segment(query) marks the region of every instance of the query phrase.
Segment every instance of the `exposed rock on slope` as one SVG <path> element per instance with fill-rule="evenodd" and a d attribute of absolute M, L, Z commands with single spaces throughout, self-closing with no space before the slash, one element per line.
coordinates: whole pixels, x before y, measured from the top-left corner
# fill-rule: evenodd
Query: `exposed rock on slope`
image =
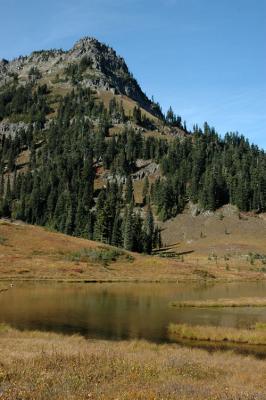
<path fill-rule="evenodd" d="M 17 123 L 13 123 L 1 121 L 0 124 L 0 136 L 2 135 L 11 136 L 13 139 L 17 133 L 18 134 L 22 130 L 27 130 L 29 125 L 21 121 Z"/>

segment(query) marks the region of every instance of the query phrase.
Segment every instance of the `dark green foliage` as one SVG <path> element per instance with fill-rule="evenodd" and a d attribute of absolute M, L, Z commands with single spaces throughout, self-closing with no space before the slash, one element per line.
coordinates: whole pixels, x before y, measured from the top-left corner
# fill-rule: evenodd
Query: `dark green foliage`
<path fill-rule="evenodd" d="M 227 134 L 224 139 L 220 138 L 214 130 L 205 123 L 203 132 L 196 126 L 192 134 L 183 139 L 175 139 L 169 146 L 166 153 L 160 160 L 161 167 L 165 178 L 157 180 L 151 189 L 152 200 L 157 206 L 159 216 L 164 220 L 181 211 L 188 200 L 199 203 L 205 209 L 214 210 L 223 205 L 229 203 L 236 205 L 243 211 L 255 210 L 260 213 L 266 209 L 266 157 L 264 152 L 254 145 L 250 146 L 243 136 L 239 136 L 235 134 Z"/>
<path fill-rule="evenodd" d="M 148 253 L 146 254 L 151 254 L 152 250 L 154 234 L 154 221 L 153 214 L 151 208 L 149 203 L 146 214 L 146 218 L 144 228 L 144 252 Z"/>
<path fill-rule="evenodd" d="M 79 67 L 81 73 L 85 71 L 86 71 L 87 68 L 91 68 L 92 66 L 92 61 L 89 57 L 85 55 L 86 56 L 83 56 L 80 62 Z"/>
<path fill-rule="evenodd" d="M 154 230 L 153 237 L 153 241 L 152 248 L 156 249 L 160 249 L 162 246 L 161 230 L 157 226 Z"/>
<path fill-rule="evenodd" d="M 147 175 L 144 180 L 144 184 L 142 193 L 143 201 L 143 205 L 145 205 L 147 203 L 149 191 L 149 181 Z"/>
<path fill-rule="evenodd" d="M 106 247 L 99 247 L 94 249 L 84 249 L 66 255 L 66 259 L 71 261 L 80 262 L 89 262 L 102 264 L 106 266 L 120 258 L 123 257 L 127 260 L 131 261 L 131 258 L 127 254 L 120 250 Z"/>
<path fill-rule="evenodd" d="M 125 111 L 124 110 L 122 101 L 120 101 L 120 103 L 116 101 L 115 97 L 114 97 L 110 100 L 109 105 L 109 114 L 111 119 L 118 123 L 121 122 L 121 123 L 126 122 L 127 119 L 125 115 Z"/>
<path fill-rule="evenodd" d="M 31 67 L 29 71 L 28 75 L 31 80 L 36 80 L 41 78 L 42 76 L 42 75 L 38 68 L 36 67 Z"/>
<path fill-rule="evenodd" d="M 10 118 L 16 122 L 16 120 L 23 120 L 30 123 L 36 123 L 38 128 L 43 128 L 45 121 L 45 117 L 51 110 L 48 104 L 46 99 L 45 94 L 47 94 L 47 86 L 45 85 L 41 86 L 34 92 L 32 84 L 27 84 L 29 85 L 16 87 L 16 85 L 6 88 L 0 92 L 0 120 L 6 117 Z"/>
<path fill-rule="evenodd" d="M 79 63 L 72 63 L 67 66 L 64 71 L 67 78 L 70 78 L 73 85 L 75 85 L 82 81 L 84 72 L 88 69 L 92 67 L 92 61 L 88 56 L 84 56 Z"/>
<path fill-rule="evenodd" d="M 142 119 L 142 117 L 140 107 L 134 107 L 133 112 L 133 121 L 137 124 L 141 125 Z"/>
<path fill-rule="evenodd" d="M 170 106 L 168 112 L 167 110 L 166 119 L 165 117 L 166 122 L 169 126 L 176 127 L 181 128 L 179 129 L 184 129 L 183 125 L 182 124 L 182 120 L 180 116 L 175 115 L 175 114 Z"/>
<path fill-rule="evenodd" d="M 214 210 L 229 202 L 238 206 L 240 210 L 261 212 L 266 210 L 266 154 L 240 136 L 228 133 L 223 140 L 205 123 L 202 131 L 196 126 L 192 134 L 181 139 L 176 138 L 171 141 L 149 137 L 145 138 L 141 133 L 128 128 L 115 137 L 109 137 L 109 127 L 114 119 L 121 121 L 125 119 L 122 105 L 111 99 L 108 111 L 101 102 L 97 101 L 92 91 L 78 87 L 68 95 L 61 99 L 58 114 L 46 128 L 44 124 L 48 107 L 49 89 L 45 85 L 37 87 L 32 84 L 21 87 L 6 87 L 0 94 L 0 118 L 22 116 L 32 123 L 27 130 L 23 130 L 13 138 L 0 136 L 0 215 L 17 218 L 35 224 L 45 225 L 65 233 L 97 240 L 117 246 L 123 246 L 128 250 L 151 253 L 152 248 L 161 248 L 160 230 L 154 225 L 153 209 L 163 221 L 170 218 L 183 210 L 188 201 L 199 203 L 205 209 Z M 147 210 L 135 206 L 132 176 L 137 170 L 136 163 L 138 159 L 152 160 L 160 165 L 162 175 L 149 188 L 149 180 L 145 177 L 143 192 L 144 205 L 148 204 Z M 101 190 L 94 191 L 94 181 L 98 170 L 103 167 L 109 170 L 109 180 Z M 30 152 L 29 172 L 21 173 L 16 163 L 17 157 L 24 149 Z M 169 110 L 167 123 L 177 127 L 182 122 Z M 91 64 L 85 58 L 77 69 L 84 72 Z M 144 120 L 136 107 L 134 118 Z"/>
<path fill-rule="evenodd" d="M 134 203 L 134 193 L 132 180 L 130 175 L 127 179 L 126 183 L 125 196 L 125 204 Z"/>
<path fill-rule="evenodd" d="M 134 245 L 134 240 L 133 221 L 133 207 L 132 202 L 129 207 L 126 207 L 124 215 L 124 227 L 123 232 L 124 230 L 124 236 L 123 247 L 128 250 L 133 251 Z"/>
<path fill-rule="evenodd" d="M 79 68 L 79 65 L 75 63 L 70 63 L 65 69 L 65 71 L 66 77 L 71 79 L 72 84 L 76 84 L 82 80 L 82 74 Z"/>

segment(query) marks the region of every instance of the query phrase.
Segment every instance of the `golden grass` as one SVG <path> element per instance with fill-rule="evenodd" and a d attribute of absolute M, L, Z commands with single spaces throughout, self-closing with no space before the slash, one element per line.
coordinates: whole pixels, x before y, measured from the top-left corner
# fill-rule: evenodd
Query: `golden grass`
<path fill-rule="evenodd" d="M 19 167 L 23 166 L 24 165 L 29 163 L 30 161 L 30 152 L 29 150 L 26 150 L 22 151 L 19 155 L 16 160 L 16 166 Z"/>
<path fill-rule="evenodd" d="M 254 297 L 250 297 L 252 298 L 246 297 L 248 298 L 226 299 L 209 300 L 187 301 L 175 301 L 170 303 L 171 306 L 176 307 L 181 307 L 179 308 L 186 307 L 210 308 L 215 307 L 266 307 L 266 298 Z"/>
<path fill-rule="evenodd" d="M 108 109 L 111 98 L 115 98 L 118 103 L 122 102 L 126 117 L 127 116 L 133 115 L 133 111 L 134 107 L 138 106 L 138 103 L 133 100 L 125 95 L 117 95 L 119 94 L 114 95 L 113 93 L 109 91 L 108 91 L 101 90 L 97 91 L 97 97 L 102 101 L 103 101 L 105 107 Z M 150 113 L 141 107 L 140 106 L 142 115 L 143 115 L 151 120 L 155 123 L 161 125 L 161 121 L 155 116 Z"/>
<path fill-rule="evenodd" d="M 161 130 L 157 130 L 157 129 L 155 130 L 148 130 L 143 133 L 144 137 L 152 137 L 154 138 L 166 140 L 168 142 L 174 141 L 175 137 L 168 134 L 163 133 L 163 131 Z"/>
<path fill-rule="evenodd" d="M 206 268 L 216 270 L 225 270 L 228 277 L 237 273 L 242 274 L 246 271 L 256 271 L 266 278 L 266 266 L 263 258 L 250 257 L 250 254 L 266 255 L 266 220 L 263 215 L 247 215 L 243 213 L 240 214 L 235 206 L 226 205 L 210 215 L 204 214 L 200 214 L 196 216 L 191 215 L 191 210 L 188 206 L 183 213 L 161 224 L 162 230 L 162 241 L 168 245 L 173 244 L 171 251 L 184 254 L 184 260 L 199 269 Z"/>
<path fill-rule="evenodd" d="M 265 279 L 265 274 L 246 268 L 241 269 L 229 270 L 214 264 L 208 264 L 196 269 L 193 263 L 176 259 L 142 255 L 135 253 L 126 252 L 126 254 L 133 256 L 134 260 L 130 261 L 120 257 L 107 268 L 92 260 L 74 259 L 69 259 L 68 255 L 79 251 L 102 248 L 103 244 L 50 231 L 44 228 L 25 224 L 20 222 L 11 222 L 4 220 L 0 220 L 0 267 L 0 280 L 33 280 L 82 281 L 135 282 L 183 282 L 187 281 L 196 282 L 210 279 L 214 281 L 251 280 Z M 105 247 L 112 248 L 110 245 Z"/>
<path fill-rule="evenodd" d="M 0 219 L 0 235 L 3 239 L 0 245 L 0 280 L 37 280 L 94 281 L 123 282 L 127 281 L 138 282 L 174 282 L 194 279 L 190 267 L 175 260 L 164 260 L 157 257 L 141 255 L 136 253 L 124 252 L 125 256 L 117 258 L 108 268 L 90 257 L 70 257 L 71 254 L 94 250 L 102 250 L 103 244 L 50 231 L 44 228 L 16 222 L 12 223 Z M 103 245 L 107 248 L 116 249 L 110 246 Z"/>
<path fill-rule="evenodd" d="M 263 399 L 266 393 L 266 362 L 229 353 L 224 354 L 220 352 L 210 354 L 204 350 L 183 348 L 174 344 L 157 345 L 142 341 L 120 342 L 111 342 L 99 340 L 87 340 L 79 336 L 65 336 L 51 333 L 31 332 L 21 332 L 5 327 L 0 330 L 0 385 L 1 399 L 6 400 L 16 399 L 35 400 L 81 400 L 85 399 L 104 400 L 176 400 L 231 400 L 235 399 L 242 400 Z"/>
<path fill-rule="evenodd" d="M 184 324 L 170 324 L 168 330 L 169 334 L 171 338 L 175 337 L 179 339 L 187 339 L 201 341 L 226 342 L 241 343 L 259 345 L 266 345 L 266 330 L 262 329 L 255 328 L 247 329 L 240 329 L 227 327 L 205 326 L 196 326 Z"/>

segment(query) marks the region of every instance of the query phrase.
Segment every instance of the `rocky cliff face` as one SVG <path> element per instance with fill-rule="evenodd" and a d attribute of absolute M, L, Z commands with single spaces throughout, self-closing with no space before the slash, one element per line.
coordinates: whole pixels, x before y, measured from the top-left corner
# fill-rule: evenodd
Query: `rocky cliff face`
<path fill-rule="evenodd" d="M 155 115 L 161 117 L 160 112 L 154 103 L 144 94 L 136 80 L 130 72 L 123 58 L 118 56 L 114 50 L 94 38 L 85 37 L 81 39 L 68 51 L 59 50 L 37 51 L 26 57 L 19 57 L 11 61 L 4 60 L 0 61 L 0 86 L 6 84 L 17 76 L 19 82 L 24 83 L 30 79 L 30 74 L 33 69 L 37 69 L 40 73 L 42 77 L 47 79 L 48 83 L 55 82 L 56 79 L 66 86 L 74 83 L 71 80 L 71 76 L 66 74 L 67 69 L 73 72 L 79 71 L 79 83 L 86 87 L 90 87 L 97 90 L 103 90 L 110 91 L 116 94 L 123 94 L 138 102 L 140 106 Z M 82 63 L 82 68 L 79 67 Z"/>

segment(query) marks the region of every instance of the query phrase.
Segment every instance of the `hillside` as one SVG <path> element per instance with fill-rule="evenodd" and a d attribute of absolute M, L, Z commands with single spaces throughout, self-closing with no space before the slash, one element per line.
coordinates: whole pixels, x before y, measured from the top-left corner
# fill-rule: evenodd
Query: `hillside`
<path fill-rule="evenodd" d="M 5 220 L 0 220 L 0 272 L 1 280 L 26 279 L 68 280 L 75 281 L 157 281 L 165 280 L 175 281 L 180 278 L 185 279 L 189 277 L 189 271 L 177 261 L 172 262 L 160 258 L 125 252 L 116 248 L 104 245 L 98 242 L 77 238 L 46 230 L 46 229 L 17 222 L 12 223 Z"/>
<path fill-rule="evenodd" d="M 203 259 L 197 262 L 195 257 L 199 257 L 198 253 L 192 258 L 183 252 L 183 259 L 167 258 L 156 256 L 141 255 L 137 253 L 127 252 L 101 243 L 52 232 L 40 227 L 28 225 L 18 221 L 12 223 L 6 220 L 0 220 L 0 282 L 0 288 L 6 288 L 5 281 L 24 280 L 37 280 L 85 281 L 89 282 L 102 281 L 176 282 L 189 281 L 200 281 L 209 280 L 213 282 L 221 280 L 230 280 L 265 279 L 265 270 L 261 269 L 260 260 L 256 260 L 251 266 L 250 262 L 235 263 L 233 258 L 227 261 L 231 268 L 227 268 L 224 262 L 211 260 L 207 262 Z"/>
<path fill-rule="evenodd" d="M 130 72 L 125 62 L 114 50 L 94 39 L 86 37 L 80 40 L 69 50 L 43 50 L 9 61 L 3 59 L 0 63 L 0 216 L 39 225 L 71 235 L 98 241 L 137 252 L 150 254 L 159 251 L 163 244 L 171 245 L 178 241 L 182 242 L 182 251 L 197 254 L 190 241 L 196 241 L 200 252 L 211 257 L 216 254 L 215 245 L 211 246 L 208 239 L 220 237 L 220 227 L 225 233 L 219 241 L 231 244 L 234 228 L 233 216 L 227 224 L 205 219 L 206 212 L 214 213 L 229 204 L 236 207 L 236 213 L 250 213 L 257 216 L 266 211 L 266 153 L 237 133 L 227 133 L 223 139 L 206 122 L 202 129 L 196 125 L 190 133 L 183 121 L 171 108 L 164 116 L 159 105 L 148 99 Z M 262 249 L 264 240 L 259 219 L 249 219 L 244 229 L 262 238 L 262 245 L 248 247 L 253 242 L 251 233 L 242 249 L 246 252 L 264 254 Z M 198 216 L 193 219 L 187 216 L 187 209 L 191 206 L 197 209 Z M 227 257 L 228 249 L 225 244 L 223 257 Z M 241 239 L 238 247 L 241 252 Z"/>
<path fill-rule="evenodd" d="M 249 269 L 266 273 L 266 219 L 265 214 L 240 213 L 236 207 L 227 205 L 222 207 L 214 212 L 207 212 L 195 215 L 195 207 L 188 208 L 181 214 L 161 224 L 162 232 L 162 240 L 167 246 L 165 253 L 172 254 L 180 260 L 182 256 L 188 264 L 195 265 L 218 265 L 223 266 L 229 270 L 234 268 L 243 269 Z"/>

